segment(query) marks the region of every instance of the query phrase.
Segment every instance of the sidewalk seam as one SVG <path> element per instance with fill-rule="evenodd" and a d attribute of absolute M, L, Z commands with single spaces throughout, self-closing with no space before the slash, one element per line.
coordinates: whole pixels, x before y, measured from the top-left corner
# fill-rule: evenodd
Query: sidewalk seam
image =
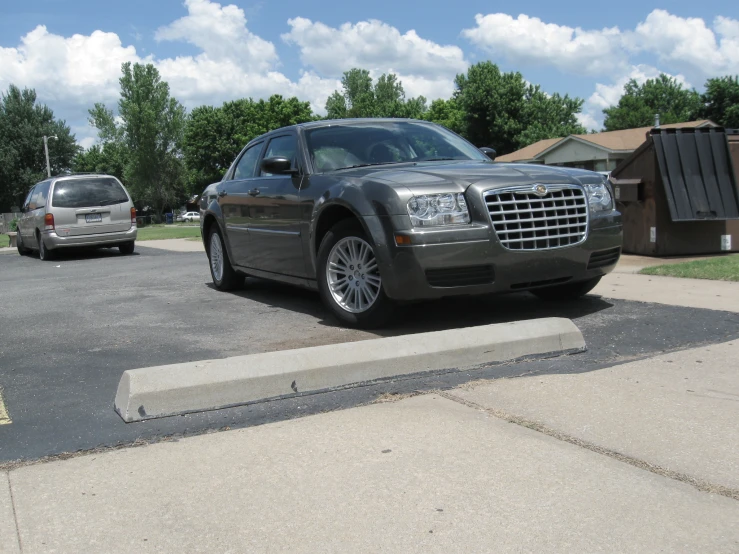
<path fill-rule="evenodd" d="M 19 552 L 23 553 L 23 548 L 19 525 L 17 514 L 16 506 L 11 480 L 10 472 L 9 471 L 6 473 L 7 477 L 8 488 L 11 502 L 12 514 L 13 512 L 14 525 L 16 532 L 16 537 L 18 545 Z"/>
<path fill-rule="evenodd" d="M 710 482 L 690 475 L 668 469 L 610 449 L 603 447 L 549 427 L 542 423 L 521 417 L 496 408 L 489 408 L 447 392 L 436 390 L 436 394 L 451 401 L 459 403 L 473 409 L 483 411 L 497 418 L 541 433 L 553 438 L 613 459 L 640 469 L 690 485 L 702 492 L 721 495 L 739 501 L 739 490 Z"/>

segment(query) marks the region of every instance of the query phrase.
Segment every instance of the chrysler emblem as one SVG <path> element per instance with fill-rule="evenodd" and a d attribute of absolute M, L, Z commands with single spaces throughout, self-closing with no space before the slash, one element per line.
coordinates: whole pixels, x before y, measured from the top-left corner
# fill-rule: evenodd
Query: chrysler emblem
<path fill-rule="evenodd" d="M 546 186 L 541 184 L 537 184 L 539 185 L 535 185 L 533 191 L 537 196 L 542 197 L 546 195 L 548 191 Z"/>

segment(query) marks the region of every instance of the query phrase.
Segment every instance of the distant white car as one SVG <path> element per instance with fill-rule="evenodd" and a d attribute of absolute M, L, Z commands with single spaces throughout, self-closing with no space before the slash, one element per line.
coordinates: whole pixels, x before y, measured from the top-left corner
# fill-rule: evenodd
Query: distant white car
<path fill-rule="evenodd" d="M 183 221 L 188 222 L 200 221 L 200 213 L 198 212 L 186 212 L 182 217 Z"/>

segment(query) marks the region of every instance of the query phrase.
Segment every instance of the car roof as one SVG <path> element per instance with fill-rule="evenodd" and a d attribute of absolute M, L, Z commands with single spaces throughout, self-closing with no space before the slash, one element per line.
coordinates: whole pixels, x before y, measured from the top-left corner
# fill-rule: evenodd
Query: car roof
<path fill-rule="evenodd" d="M 256 141 L 262 140 L 277 133 L 298 129 L 298 128 L 307 130 L 326 127 L 343 126 L 360 123 L 388 123 L 409 122 L 434 125 L 432 122 L 422 120 L 406 118 L 348 118 L 344 119 L 334 119 L 306 122 L 278 128 L 258 136 L 249 141 L 248 146 Z"/>

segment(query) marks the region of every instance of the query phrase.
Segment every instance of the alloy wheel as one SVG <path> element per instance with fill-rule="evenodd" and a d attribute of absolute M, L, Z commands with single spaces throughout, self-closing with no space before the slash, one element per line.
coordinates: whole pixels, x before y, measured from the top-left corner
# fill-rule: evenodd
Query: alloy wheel
<path fill-rule="evenodd" d="M 378 266 L 372 247 L 365 241 L 357 237 L 346 237 L 336 243 L 329 254 L 326 270 L 327 280 L 330 293 L 336 303 L 343 309 L 351 313 L 363 313 L 372 307 L 380 294 L 382 284 Z"/>
<path fill-rule="evenodd" d="M 220 281 L 223 279 L 224 269 L 224 260 L 222 244 L 218 233 L 214 232 L 211 236 L 209 249 L 211 270 L 216 281 Z"/>

